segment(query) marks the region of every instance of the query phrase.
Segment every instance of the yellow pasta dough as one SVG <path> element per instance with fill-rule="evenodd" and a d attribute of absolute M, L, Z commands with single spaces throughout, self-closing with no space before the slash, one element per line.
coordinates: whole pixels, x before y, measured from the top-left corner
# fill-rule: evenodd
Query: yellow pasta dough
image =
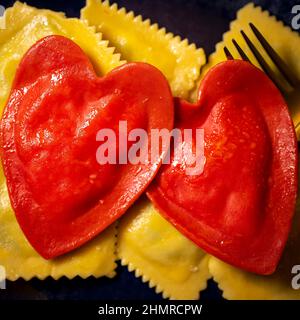
<path fill-rule="evenodd" d="M 300 51 L 300 34 L 295 31 L 293 32 L 288 26 L 284 26 L 282 22 L 277 20 L 276 17 L 270 15 L 267 11 L 262 11 L 261 7 L 255 7 L 254 4 L 250 3 L 240 10 L 237 15 L 237 19 L 230 24 L 230 30 L 223 35 L 223 41 L 216 45 L 216 51 L 210 56 L 201 76 L 203 77 L 210 68 L 220 62 L 226 60 L 226 58 L 223 50 L 225 46 L 228 48 L 235 58 L 241 58 L 231 40 L 235 39 L 254 65 L 259 66 L 255 58 L 239 31 L 243 30 L 255 45 L 280 79 L 280 73 L 271 61 L 267 54 L 262 47 L 250 28 L 248 23 L 252 22 L 257 27 L 274 49 L 294 72 L 300 77 L 300 61 L 299 57 Z M 293 93 L 286 96 L 290 111 L 295 125 L 300 122 L 300 88 Z M 297 131 L 298 139 L 300 139 L 300 125 Z"/>
<path fill-rule="evenodd" d="M 127 265 L 130 271 L 135 271 L 136 276 L 142 276 L 143 281 L 149 281 L 150 287 L 156 286 L 156 292 L 162 292 L 164 297 L 169 297 L 175 299 L 198 299 L 200 290 L 206 288 L 206 282 L 209 277 L 206 254 L 183 236 L 169 223 L 161 217 L 149 201 L 145 200 L 135 206 L 122 218 L 118 231 L 118 254 L 123 265 Z M 86 19 L 89 25 L 95 26 L 112 45 L 116 47 L 122 58 L 128 61 L 141 61 L 151 63 L 160 69 L 168 79 L 174 95 L 187 98 L 196 85 L 201 66 L 205 63 L 205 56 L 202 49 L 196 49 L 195 45 L 188 45 L 187 41 L 181 41 L 179 37 L 175 37 L 170 33 L 166 34 L 165 29 L 159 29 L 156 24 L 151 25 L 149 20 L 143 21 L 141 16 L 135 17 L 132 12 L 126 13 L 125 9 L 118 9 L 115 4 L 110 6 L 108 1 L 90 0 L 82 11 L 82 18 Z"/>
<path fill-rule="evenodd" d="M 104 276 L 114 277 L 115 261 L 115 225 L 109 228 L 99 236 L 75 251 L 54 260 L 45 260 L 37 254 L 27 241 L 16 220 L 9 199 L 2 167 L 0 165 L 0 265 L 5 266 L 7 278 L 11 281 L 21 277 L 27 280 L 35 276 L 41 279 L 50 276 L 56 279 L 64 275 L 71 278 L 77 275 L 85 278 L 92 275 L 97 277 Z M 14 6 L 6 10 L 6 29 L 0 31 L 0 115 L 4 107 L 18 63 L 24 54 L 36 41 L 45 36 L 53 34 L 63 35 L 75 41 L 86 53 L 90 58 L 99 74 L 103 74 L 120 64 L 119 55 L 114 54 L 114 49 L 108 47 L 107 41 L 101 41 L 101 35 L 95 33 L 93 28 L 88 27 L 85 23 L 77 19 L 66 19 L 62 14 L 46 10 L 39 10 L 17 2 Z"/>
<path fill-rule="evenodd" d="M 87 20 L 90 25 L 96 26 L 97 30 L 103 33 L 104 38 L 110 42 L 127 61 L 140 61 L 149 63 L 155 66 L 163 72 L 170 84 L 173 94 L 188 99 L 190 91 L 194 89 L 195 84 L 199 77 L 201 67 L 205 62 L 205 56 L 203 49 L 197 49 L 193 43 L 189 45 L 187 40 L 181 41 L 179 36 L 175 37 L 172 33 L 166 33 L 165 28 L 159 29 L 157 24 L 151 24 L 150 20 L 142 20 L 141 16 L 134 16 L 133 12 L 127 13 L 124 8 L 118 10 L 117 4 L 110 5 L 108 1 L 94 0 L 87 0 L 87 6 L 82 10 L 81 17 Z"/>
<path fill-rule="evenodd" d="M 121 219 L 118 230 L 118 253 L 122 259 L 122 265 L 128 265 L 129 271 L 134 271 L 137 277 L 141 276 L 144 282 L 149 281 L 150 287 L 156 287 L 156 293 L 162 292 L 165 298 L 182 299 L 197 299 L 199 296 L 199 291 L 206 288 L 206 282 L 209 277 L 208 269 L 207 265 L 208 261 L 208 256 L 180 233 L 157 212 L 147 199 L 143 198 Z"/>
<path fill-rule="evenodd" d="M 243 271 L 233 267 L 213 257 L 209 259 L 209 270 L 215 280 L 223 291 L 224 297 L 230 299 L 300 299 L 300 290 L 293 290 L 291 283 L 293 275 L 291 272 L 293 265 L 300 265 L 300 194 L 298 190 L 298 200 L 296 216 L 293 223 L 293 229 L 282 259 L 275 274 L 268 276 L 260 276 Z M 243 29 L 248 34 L 253 42 L 259 47 L 259 45 L 248 26 L 249 22 L 253 22 L 257 27 L 266 37 L 270 43 L 292 69 L 297 73 L 300 79 L 300 63 L 299 59 L 300 51 L 300 39 L 299 34 L 293 32 L 276 19 L 252 4 L 249 4 L 239 11 L 237 16 L 237 20 L 231 23 L 230 31 L 225 34 L 222 42 L 216 46 L 216 52 L 210 56 L 208 65 L 205 68 L 205 72 L 214 65 L 226 59 L 222 48 L 226 45 L 235 57 L 239 57 L 231 42 L 231 38 L 235 38 L 243 49 L 251 59 L 251 61 L 255 61 L 244 41 L 241 39 L 240 30 Z M 298 105 L 288 99 L 289 106 L 293 112 L 294 119 L 299 119 L 300 106 L 299 105 L 300 97 L 298 92 Z"/>

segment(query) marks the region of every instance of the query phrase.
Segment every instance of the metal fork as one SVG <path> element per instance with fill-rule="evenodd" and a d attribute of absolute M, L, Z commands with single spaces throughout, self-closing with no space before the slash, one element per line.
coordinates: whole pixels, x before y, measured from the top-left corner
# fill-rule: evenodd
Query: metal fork
<path fill-rule="evenodd" d="M 300 80 L 291 70 L 284 61 L 271 46 L 266 39 L 253 23 L 248 23 L 255 36 L 262 46 L 280 73 L 282 79 L 280 80 L 259 51 L 243 30 L 241 30 L 241 34 L 247 45 L 253 54 L 260 66 L 282 93 L 285 97 L 289 105 L 293 105 L 298 103 L 298 110 L 291 110 L 299 145 L 300 137 Z M 247 55 L 235 39 L 231 39 L 233 44 L 241 58 L 246 61 L 252 63 Z M 234 59 L 233 55 L 225 45 L 224 50 L 225 55 L 228 60 Z"/>

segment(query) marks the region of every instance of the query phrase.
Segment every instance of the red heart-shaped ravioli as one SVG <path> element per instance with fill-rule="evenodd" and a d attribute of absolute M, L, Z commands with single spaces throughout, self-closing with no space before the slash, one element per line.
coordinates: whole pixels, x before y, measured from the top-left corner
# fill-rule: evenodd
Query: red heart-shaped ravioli
<path fill-rule="evenodd" d="M 101 79 L 97 77 L 88 59 L 79 47 L 70 40 L 59 36 L 50 36 L 39 41 L 27 52 L 18 68 L 12 90 L 2 118 L 1 129 L 2 161 L 12 205 L 21 228 L 33 247 L 45 258 L 52 258 L 74 249 L 98 234 L 123 214 L 144 190 L 156 174 L 164 154 L 163 149 L 151 162 L 136 164 L 97 164 L 96 153 L 101 143 L 96 141 L 96 134 L 101 129 L 111 129 L 118 135 L 119 121 L 127 121 L 127 131 L 137 128 L 145 130 L 151 146 L 150 130 L 164 128 L 171 129 L 173 125 L 173 99 L 166 79 L 155 67 L 141 63 L 128 64 L 114 70 Z M 127 156 L 124 141 L 116 151 L 117 155 Z M 141 149 L 148 151 L 146 142 Z"/>
<path fill-rule="evenodd" d="M 267 77 L 258 69 L 243 61 L 228 61 L 218 65 L 207 74 L 200 87 L 198 103 L 194 105 L 178 100 L 177 109 L 178 113 L 174 125 L 182 130 L 188 128 L 204 128 L 204 149 L 205 161 L 203 173 L 199 175 L 186 175 L 186 163 L 177 163 L 173 156 L 172 165 L 163 165 L 159 174 L 149 188 L 148 195 L 164 216 L 174 224 L 183 233 L 206 251 L 225 261 L 249 271 L 264 274 L 270 274 L 275 270 L 287 239 L 294 211 L 297 191 L 297 147 L 294 129 L 287 107 L 279 91 Z M 177 148 L 183 148 L 180 143 Z"/>

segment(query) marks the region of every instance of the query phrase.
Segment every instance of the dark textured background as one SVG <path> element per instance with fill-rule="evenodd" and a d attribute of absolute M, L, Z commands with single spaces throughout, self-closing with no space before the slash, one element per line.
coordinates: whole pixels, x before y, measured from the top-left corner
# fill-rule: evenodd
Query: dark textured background
<path fill-rule="evenodd" d="M 155 0 L 119 0 L 110 2 L 116 2 L 130 10 L 134 10 L 136 14 L 140 14 L 167 28 L 167 30 L 186 38 L 204 48 L 207 54 L 212 52 L 216 43 L 220 41 L 224 32 L 228 29 L 229 23 L 235 16 L 238 9 L 250 1 L 244 0 L 190 0 L 186 1 L 182 0 L 163 1 Z M 43 281 L 36 279 L 27 282 L 23 280 L 8 282 L 6 290 L 0 290 L 0 299 L 119 299 L 162 299 L 161 295 L 157 295 L 153 289 L 149 289 L 148 285 L 143 283 L 125 268 L 118 266 L 117 275 L 114 279 L 102 278 L 98 279 L 90 278 L 85 280 L 78 278 L 71 280 L 64 278 L 56 281 L 49 278 Z M 300 0 L 254 0 L 254 2 L 269 11 L 290 26 L 292 17 L 291 9 L 294 4 L 300 4 Z M 79 11 L 85 4 L 85 0 L 74 0 L 70 1 L 54 0 L 49 1 L 27 0 L 27 3 L 37 7 L 63 11 L 70 17 L 79 16 Z M 215 283 L 210 279 L 207 289 L 201 293 L 201 300 L 221 299 L 221 293 Z M 6 7 L 12 6 L 14 0 L 1 0 L 0 4 Z"/>

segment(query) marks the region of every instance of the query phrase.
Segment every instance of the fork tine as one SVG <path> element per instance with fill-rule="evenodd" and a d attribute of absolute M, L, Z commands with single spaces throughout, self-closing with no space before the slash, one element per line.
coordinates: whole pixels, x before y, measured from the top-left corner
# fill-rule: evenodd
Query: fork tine
<path fill-rule="evenodd" d="M 255 35 L 274 63 L 284 76 L 289 83 L 293 86 L 295 86 L 299 83 L 299 79 L 292 73 L 290 69 L 286 64 L 271 46 L 267 41 L 263 35 L 261 33 L 255 26 L 253 23 L 249 23 L 250 27 Z"/>
<path fill-rule="evenodd" d="M 252 42 L 248 37 L 242 29 L 241 32 L 241 33 L 244 39 L 252 52 L 260 65 L 264 71 L 278 88 L 283 92 L 285 92 L 285 91 L 281 84 L 277 79 L 274 73 L 267 63 L 263 57 L 256 48 Z"/>
<path fill-rule="evenodd" d="M 243 60 L 251 63 L 251 62 L 247 55 L 246 54 L 239 45 L 234 38 L 233 40 L 232 38 L 232 41 L 234 45 L 239 53 Z"/>
<path fill-rule="evenodd" d="M 223 49 L 227 60 L 234 60 L 234 58 L 228 48 L 225 46 Z"/>

